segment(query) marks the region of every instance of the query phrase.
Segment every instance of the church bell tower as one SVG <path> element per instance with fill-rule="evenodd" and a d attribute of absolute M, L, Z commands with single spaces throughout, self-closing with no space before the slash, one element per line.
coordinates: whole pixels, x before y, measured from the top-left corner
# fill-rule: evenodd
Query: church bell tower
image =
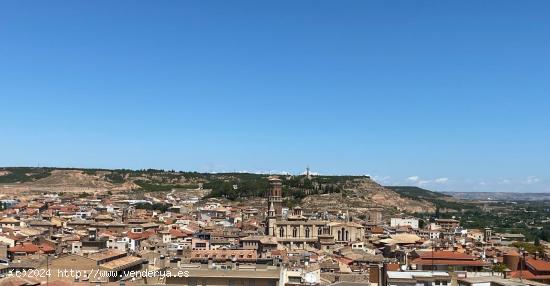
<path fill-rule="evenodd" d="M 280 218 L 282 215 L 282 184 L 281 180 L 277 177 L 273 176 L 268 179 L 269 181 L 269 188 L 267 196 L 268 198 L 267 202 L 268 204 L 268 209 L 273 208 L 275 217 Z"/>

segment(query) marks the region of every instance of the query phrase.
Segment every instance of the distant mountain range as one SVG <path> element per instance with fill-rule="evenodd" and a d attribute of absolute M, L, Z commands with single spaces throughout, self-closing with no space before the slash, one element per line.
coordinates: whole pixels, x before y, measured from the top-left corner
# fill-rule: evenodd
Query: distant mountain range
<path fill-rule="evenodd" d="M 455 197 L 456 198 L 468 200 L 494 201 L 529 201 L 550 200 L 550 193 L 532 193 L 524 192 L 520 193 L 508 192 L 444 192 L 443 194 Z"/>
<path fill-rule="evenodd" d="M 456 203 L 469 201 L 537 201 L 550 200 L 550 193 L 529 193 L 524 192 L 520 193 L 508 192 L 436 192 L 417 187 L 409 186 L 385 186 L 385 187 L 398 193 L 402 196 L 412 199 L 422 199 L 433 203 L 437 205 L 442 202 L 456 202 Z"/>
<path fill-rule="evenodd" d="M 403 197 L 406 197 L 412 199 L 420 199 L 429 201 L 439 206 L 448 206 L 448 203 L 463 203 L 469 201 L 537 201 L 550 200 L 550 193 L 529 193 L 521 192 L 523 193 L 505 192 L 436 192 L 417 187 L 409 186 L 385 186 L 385 187 L 398 193 Z"/>
<path fill-rule="evenodd" d="M 469 202 L 448 194 L 432 191 L 418 187 L 414 186 L 385 186 L 385 188 L 389 189 L 397 193 L 402 197 L 407 198 L 413 200 L 419 200 L 426 201 L 431 203 L 440 209 L 446 209 L 461 210 L 471 208 L 474 206 Z"/>

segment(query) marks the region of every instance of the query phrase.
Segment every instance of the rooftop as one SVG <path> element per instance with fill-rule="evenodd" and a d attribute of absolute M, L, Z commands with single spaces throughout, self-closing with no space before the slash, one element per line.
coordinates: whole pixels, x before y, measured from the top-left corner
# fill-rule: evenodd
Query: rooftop
<path fill-rule="evenodd" d="M 141 258 L 132 256 L 127 256 L 107 262 L 100 265 L 103 268 L 108 270 L 119 271 L 139 264 L 143 263 L 145 260 Z"/>
<path fill-rule="evenodd" d="M 387 271 L 388 278 L 391 279 L 410 279 L 423 278 L 446 277 L 444 278 L 450 277 L 448 273 L 444 271 L 391 271 Z"/>
<path fill-rule="evenodd" d="M 126 252 L 117 250 L 105 250 L 107 251 L 103 251 L 91 254 L 87 257 L 89 258 L 96 261 L 99 261 L 112 258 L 123 255 L 126 255 Z"/>
<path fill-rule="evenodd" d="M 280 275 L 280 269 L 276 267 L 272 266 L 262 267 L 255 266 L 249 267 L 246 264 L 236 269 L 227 269 L 219 270 L 215 268 L 209 268 L 204 265 L 191 264 L 193 265 L 184 265 L 178 269 L 172 269 L 173 271 L 184 270 L 189 272 L 189 277 L 213 277 L 236 278 L 245 278 L 268 279 L 279 279 Z"/>

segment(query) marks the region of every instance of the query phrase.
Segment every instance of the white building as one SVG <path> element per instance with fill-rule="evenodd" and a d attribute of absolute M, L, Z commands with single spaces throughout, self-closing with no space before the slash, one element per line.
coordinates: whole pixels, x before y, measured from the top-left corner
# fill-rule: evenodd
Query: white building
<path fill-rule="evenodd" d="M 126 237 L 116 238 L 118 237 L 110 237 L 107 241 L 106 245 L 108 249 L 113 249 L 123 251 L 128 251 L 130 242 L 130 239 Z"/>
<path fill-rule="evenodd" d="M 425 286 L 444 286 L 451 285 L 451 276 L 447 272 L 439 271 L 387 271 L 387 286 L 418 286 L 420 285 Z"/>
<path fill-rule="evenodd" d="M 414 229 L 418 229 L 419 227 L 419 219 L 417 218 L 391 218 L 390 225 L 392 227 L 410 226 L 410 227 Z"/>

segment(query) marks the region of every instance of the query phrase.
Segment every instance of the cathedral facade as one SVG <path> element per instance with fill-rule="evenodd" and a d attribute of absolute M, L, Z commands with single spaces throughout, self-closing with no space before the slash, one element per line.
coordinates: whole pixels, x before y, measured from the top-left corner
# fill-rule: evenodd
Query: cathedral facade
<path fill-rule="evenodd" d="M 282 214 L 282 184 L 280 179 L 276 177 L 269 178 L 270 186 L 267 195 L 268 211 L 266 225 L 266 235 L 272 236 L 277 238 L 278 243 L 290 249 L 304 249 L 309 247 L 326 248 L 336 244 L 345 244 L 364 240 L 365 233 L 363 226 L 354 222 L 344 221 L 310 220 L 303 216 L 302 209 L 298 207 L 294 209 L 284 218 Z"/>

